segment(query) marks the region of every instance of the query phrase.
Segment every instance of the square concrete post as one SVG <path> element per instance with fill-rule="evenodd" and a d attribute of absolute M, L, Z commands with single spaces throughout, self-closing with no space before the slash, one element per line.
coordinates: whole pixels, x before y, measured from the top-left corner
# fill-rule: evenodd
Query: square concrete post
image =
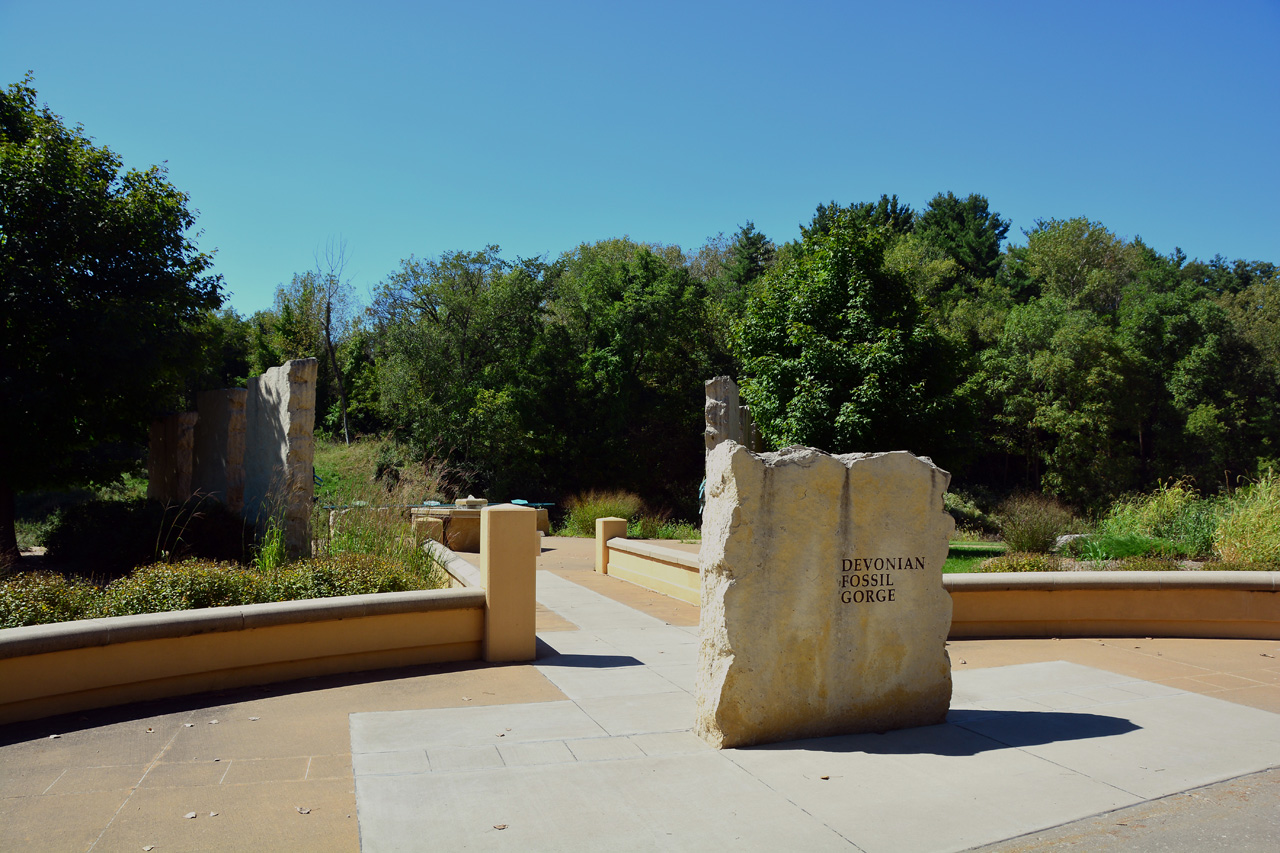
<path fill-rule="evenodd" d="M 615 517 L 596 518 L 595 551 L 595 572 L 607 574 L 609 557 L 608 540 L 612 538 L 625 538 L 627 534 L 627 519 Z"/>
<path fill-rule="evenodd" d="M 529 544 L 537 536 L 536 523 L 537 513 L 533 508 L 504 504 L 485 508 L 480 513 L 480 548 L 481 568 L 486 596 L 486 607 L 483 658 L 492 662 L 533 660 L 536 656 L 535 615 L 535 556 Z"/>

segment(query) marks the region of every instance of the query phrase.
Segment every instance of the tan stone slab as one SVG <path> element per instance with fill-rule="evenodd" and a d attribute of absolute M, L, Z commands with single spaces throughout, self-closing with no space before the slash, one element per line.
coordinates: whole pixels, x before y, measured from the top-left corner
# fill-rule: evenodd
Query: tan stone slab
<path fill-rule="evenodd" d="M 41 795 L 46 792 L 66 771 L 66 767 L 50 767 L 46 766 L 28 767 L 20 765 L 12 760 L 0 766 L 0 798 Z"/>
<path fill-rule="evenodd" d="M 165 787 L 195 787 L 219 784 L 231 765 L 231 762 L 207 760 L 204 761 L 173 763 L 159 763 L 153 766 L 142 781 L 142 787 L 154 788 Z"/>
<path fill-rule="evenodd" d="M 353 777 L 351 753 L 343 753 L 334 755 L 317 755 L 311 757 L 306 776 L 307 780 L 333 779 L 351 781 Z"/>
<path fill-rule="evenodd" d="M 359 851 L 359 843 L 353 786 L 347 782 L 317 781 L 228 785 L 190 789 L 140 789 L 126 803 L 94 849 L 94 853 L 135 853 L 150 845 L 159 853 L 168 850 L 228 851 Z M 182 817 L 191 812 L 198 814 L 194 820 Z M 309 809 L 309 814 L 299 814 L 297 808 Z"/>
<path fill-rule="evenodd" d="M 535 609 L 535 629 L 537 633 L 557 631 L 579 630 L 578 626 L 538 602 Z"/>
<path fill-rule="evenodd" d="M 1206 675 L 1192 677 L 1192 679 L 1214 688 L 1225 690 L 1262 686 L 1264 682 L 1230 673 L 1214 673 Z"/>
<path fill-rule="evenodd" d="M 53 853 L 87 851 L 111 821 L 130 794 L 130 790 L 114 790 L 51 796 L 25 796 L 0 799 L 0 849 L 8 853 Z M 139 845 L 131 853 L 141 850 Z"/>
<path fill-rule="evenodd" d="M 1223 690 L 1212 694 L 1214 698 L 1220 699 L 1280 714 L 1280 685 L 1259 685 L 1261 686 Z"/>
<path fill-rule="evenodd" d="M 310 759 L 309 755 L 300 757 L 263 759 L 243 759 L 232 761 L 222 780 L 223 785 L 271 782 L 305 781 Z"/>
<path fill-rule="evenodd" d="M 48 790 L 48 793 L 56 795 L 99 791 L 126 790 L 138 784 L 147 770 L 147 765 L 119 765 L 100 767 L 69 767 Z"/>

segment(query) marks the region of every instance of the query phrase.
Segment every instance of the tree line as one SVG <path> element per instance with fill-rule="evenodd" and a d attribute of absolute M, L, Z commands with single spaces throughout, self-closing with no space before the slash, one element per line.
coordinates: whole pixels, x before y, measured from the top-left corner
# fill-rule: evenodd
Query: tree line
<path fill-rule="evenodd" d="M 584 244 L 554 259 L 506 259 L 497 246 L 405 260 L 376 286 L 368 305 L 354 305 L 351 287 L 329 268 L 300 273 L 278 289 L 273 309 L 242 318 L 230 311 L 209 315 L 208 335 L 226 351 L 212 359 L 226 378 L 255 372 L 289 357 L 316 356 L 323 366 L 317 406 L 320 428 L 341 436 L 344 414 L 354 432 L 390 432 L 404 445 L 406 459 L 446 465 L 460 491 L 556 500 L 586 488 L 625 488 L 677 513 L 691 513 L 702 468 L 703 380 L 725 372 L 736 377 L 770 447 L 805 444 L 836 452 L 905 449 L 934 458 L 971 491 L 1043 490 L 1085 510 L 1169 478 L 1191 477 L 1209 491 L 1256 473 L 1280 457 L 1280 309 L 1276 264 L 1167 255 L 1085 218 L 1039 220 L 1018 239 L 1007 240 L 1010 226 L 981 195 L 941 193 L 918 211 L 891 195 L 869 202 L 820 204 L 794 240 L 777 245 L 750 222 L 693 250 L 620 238 Z"/>
<path fill-rule="evenodd" d="M 341 245 L 278 288 L 273 308 L 245 317 L 226 307 L 222 281 L 189 235 L 196 217 L 162 168 L 125 169 L 121 158 L 39 103 L 29 77 L 0 91 L 0 562 L 16 557 L 15 493 L 110 478 L 139 463 L 153 416 L 192 405 L 197 390 L 233 386 L 291 357 L 319 358 L 318 427 L 332 435 L 392 434 L 406 464 L 433 465 L 457 492 L 556 501 L 593 487 L 637 491 L 656 510 L 693 518 L 702 471 L 703 381 L 721 373 L 735 376 L 769 445 L 806 444 L 833 452 L 905 449 L 934 458 L 965 491 L 1047 491 L 1084 510 L 1172 477 L 1193 477 L 1203 490 L 1227 487 L 1280 459 L 1280 299 L 1276 265 L 1265 261 L 1189 260 L 1179 249 L 1167 255 L 1085 218 L 1038 221 L 1018 239 L 982 195 L 939 194 L 919 211 L 892 195 L 865 202 L 820 204 L 792 240 L 776 244 L 749 222 L 692 250 L 619 238 L 583 244 L 555 258 L 506 258 L 497 245 L 402 260 L 361 304 L 345 274 Z"/>

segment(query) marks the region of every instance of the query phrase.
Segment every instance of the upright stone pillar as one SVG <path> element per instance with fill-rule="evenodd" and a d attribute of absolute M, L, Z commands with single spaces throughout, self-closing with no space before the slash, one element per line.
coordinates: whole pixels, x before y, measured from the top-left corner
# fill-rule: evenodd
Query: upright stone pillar
<path fill-rule="evenodd" d="M 244 515 L 262 531 L 274 519 L 283 524 L 286 550 L 290 556 L 308 556 L 311 552 L 310 520 L 314 490 L 314 443 L 315 391 L 318 363 L 314 358 L 290 360 L 249 381 L 246 398 L 244 469 Z"/>
<path fill-rule="evenodd" d="M 173 413 L 153 422 L 150 428 L 148 462 L 148 498 L 166 503 L 181 504 L 192 495 L 192 480 L 194 433 L 199 417 L 197 412 Z"/>
<path fill-rule="evenodd" d="M 486 598 L 486 611 L 483 648 L 484 660 L 493 662 L 533 660 L 536 656 L 535 614 L 536 610 L 536 563 L 531 544 L 537 537 L 536 512 L 533 508 L 502 504 L 480 510 L 480 559 Z"/>
<path fill-rule="evenodd" d="M 705 382 L 705 428 L 704 435 L 705 449 L 708 453 L 725 441 L 733 441 L 746 445 L 741 429 L 739 388 L 730 376 L 720 376 Z"/>
<path fill-rule="evenodd" d="M 942 723 L 950 706 L 951 674 L 945 643 L 951 620 L 951 601 L 942 584 L 941 572 L 954 522 L 942 505 L 950 475 L 925 459 L 903 452 L 835 456 L 799 446 L 758 455 L 731 441 L 713 449 L 707 460 L 707 494 L 701 550 L 702 600 L 695 732 L 717 747 L 732 747 L 846 733 L 871 732 Z"/>
<path fill-rule="evenodd" d="M 232 511 L 240 514 L 244 507 L 244 467 L 247 391 L 243 389 L 223 389 L 202 392 L 197 395 L 197 408 L 200 417 L 194 433 L 193 489 L 212 495 Z"/>
<path fill-rule="evenodd" d="M 627 519 L 616 517 L 596 518 L 595 525 L 595 571 L 604 574 L 608 573 L 609 552 L 608 541 L 613 538 L 626 538 L 628 527 Z"/>

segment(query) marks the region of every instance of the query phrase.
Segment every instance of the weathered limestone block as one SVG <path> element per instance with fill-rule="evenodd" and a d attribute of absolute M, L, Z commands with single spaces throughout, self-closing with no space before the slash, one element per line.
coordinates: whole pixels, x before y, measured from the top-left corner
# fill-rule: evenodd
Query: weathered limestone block
<path fill-rule="evenodd" d="M 283 522 L 286 551 L 291 556 L 306 556 L 311 554 L 310 523 L 313 483 L 315 391 L 318 363 L 314 358 L 290 360 L 249 381 L 247 392 L 244 466 L 245 470 L 244 495 L 245 517 L 263 529 L 273 518 Z"/>
<path fill-rule="evenodd" d="M 235 513 L 242 512 L 244 505 L 244 467 L 247 391 L 243 389 L 222 389 L 202 392 L 197 395 L 198 422 L 195 427 L 192 484 L 194 490 L 212 495 Z"/>
<path fill-rule="evenodd" d="M 942 584 L 941 572 L 954 522 L 942 506 L 950 475 L 925 459 L 903 452 L 833 456 L 811 448 L 791 447 L 777 453 L 756 454 L 728 441 L 710 453 L 707 460 L 707 504 L 703 515 L 701 620 L 695 732 L 717 747 L 732 747 L 846 733 L 877 732 L 943 722 L 950 703 L 951 675 L 945 644 L 951 617 L 951 601 Z"/>
<path fill-rule="evenodd" d="M 173 413 L 151 423 L 149 438 L 148 469 L 148 498 L 166 503 L 181 504 L 192 495 L 192 482 L 194 433 L 199 417 L 197 412 Z"/>

